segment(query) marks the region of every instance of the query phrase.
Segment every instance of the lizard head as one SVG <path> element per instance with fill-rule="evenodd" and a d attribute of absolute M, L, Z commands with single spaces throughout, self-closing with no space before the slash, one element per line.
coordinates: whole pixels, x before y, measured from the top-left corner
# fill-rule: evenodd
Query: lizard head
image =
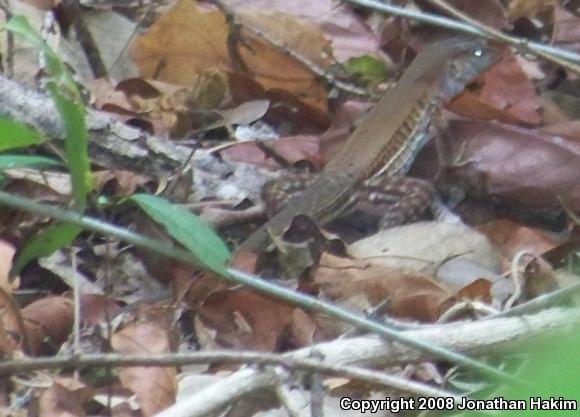
<path fill-rule="evenodd" d="M 433 68 L 434 82 L 439 84 L 437 89 L 439 97 L 446 102 L 462 91 L 474 79 L 497 61 L 503 49 L 499 46 L 482 39 L 464 36 L 457 36 L 442 40 L 426 46 L 430 51 L 426 54 L 422 54 L 421 59 L 425 59 L 425 65 L 429 65 Z"/>

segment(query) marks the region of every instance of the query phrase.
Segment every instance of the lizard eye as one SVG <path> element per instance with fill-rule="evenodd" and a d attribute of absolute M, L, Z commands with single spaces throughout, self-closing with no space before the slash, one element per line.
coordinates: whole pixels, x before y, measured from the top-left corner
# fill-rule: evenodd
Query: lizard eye
<path fill-rule="evenodd" d="M 473 52 L 473 55 L 477 57 L 479 57 L 483 56 L 484 50 L 480 48 L 476 48 Z"/>

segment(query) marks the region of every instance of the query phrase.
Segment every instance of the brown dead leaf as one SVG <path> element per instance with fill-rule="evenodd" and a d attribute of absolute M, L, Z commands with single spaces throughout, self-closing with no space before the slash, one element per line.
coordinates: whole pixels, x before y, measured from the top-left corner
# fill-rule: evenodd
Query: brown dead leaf
<path fill-rule="evenodd" d="M 20 313 L 24 323 L 29 352 L 26 352 L 32 355 L 38 355 L 52 353 L 58 350 L 63 342 L 68 338 L 72 328 L 74 311 L 72 301 L 67 298 L 54 296 L 41 299 L 30 304 L 22 309 Z M 17 328 L 11 330 L 21 333 L 22 329 Z"/>
<path fill-rule="evenodd" d="M 39 402 L 39 416 L 77 417 L 85 415 L 85 410 L 82 405 L 94 396 L 94 389 L 88 387 L 77 380 L 72 378 L 59 378 L 53 382 L 51 386 L 40 395 Z"/>
<path fill-rule="evenodd" d="M 577 236 L 570 238 L 554 248 L 548 251 L 541 254 L 546 260 L 556 267 L 563 267 L 567 265 L 571 259 L 575 259 L 577 251 L 580 251 L 580 237 Z"/>
<path fill-rule="evenodd" d="M 523 283 L 526 300 L 554 291 L 560 288 L 560 287 L 553 269 L 549 263 L 540 257 L 536 257 L 526 266 L 524 274 L 522 274 L 525 278 L 525 282 Z"/>
<path fill-rule="evenodd" d="M 26 350 L 28 344 L 26 339 L 24 339 L 26 335 L 20 323 L 21 317 L 17 302 L 12 297 L 10 293 L 0 288 L 0 311 L 2 311 L 2 315 L 0 317 L 0 357 L 10 357 L 18 348 L 20 344 L 21 350 Z"/>
<path fill-rule="evenodd" d="M 234 73 L 230 72 L 228 76 L 233 102 L 240 103 L 258 99 L 268 99 L 272 104 L 264 119 L 269 123 L 276 126 L 283 126 L 285 131 L 291 134 L 303 133 L 304 134 L 318 134 L 328 127 L 329 123 L 329 116 L 326 110 L 321 110 L 305 102 L 299 97 L 294 95 L 292 91 L 288 91 L 280 89 L 271 89 L 267 91 L 259 84 L 254 80 L 248 76 L 241 73 Z"/>
<path fill-rule="evenodd" d="M 138 66 L 143 77 L 184 85 L 191 86 L 200 74 L 209 67 L 219 68 L 225 71 L 236 71 L 240 65 L 246 66 L 247 70 L 266 90 L 275 89 L 290 91 L 305 102 L 326 112 L 326 94 L 324 88 L 310 71 L 281 51 L 268 45 L 247 33 L 242 31 L 243 43 L 239 44 L 237 52 L 242 62 L 233 62 L 227 46 L 228 27 L 221 12 L 202 13 L 191 0 L 180 0 L 171 11 L 160 17 L 145 35 L 138 38 L 131 48 L 131 55 Z M 324 51 L 328 49 L 328 43 L 317 30 L 294 18 L 278 14 L 250 14 L 243 17 L 262 29 L 270 38 L 279 39 L 283 44 L 325 68 L 329 66 L 330 60 L 322 58 Z M 279 69 L 284 68 L 283 74 Z"/>
<path fill-rule="evenodd" d="M 461 299 L 477 300 L 491 305 L 492 299 L 491 292 L 492 284 L 489 280 L 481 278 L 474 281 L 460 290 L 457 294 L 457 297 Z"/>
<path fill-rule="evenodd" d="M 132 111 L 132 107 L 127 98 L 127 95 L 121 90 L 117 90 L 109 79 L 104 78 L 100 78 L 91 82 L 90 87 L 94 100 L 93 106 L 97 109 L 103 109 L 105 105 L 114 106 L 120 109 L 123 109 L 128 111 Z"/>
<path fill-rule="evenodd" d="M 305 161 L 315 168 L 319 168 L 322 166 L 319 153 L 318 138 L 307 136 L 298 136 L 294 137 L 286 137 L 273 141 L 269 141 L 259 146 L 252 142 L 241 142 L 218 151 L 224 159 L 248 163 L 269 168 L 282 168 L 277 160 L 271 156 L 274 155 L 281 160 L 286 162 L 290 166 L 294 166 L 301 161 Z M 266 154 L 263 150 L 271 150 L 271 154 Z"/>
<path fill-rule="evenodd" d="M 478 226 L 477 229 L 486 235 L 502 253 L 507 259 L 511 259 L 519 252 L 524 249 L 538 254 L 546 252 L 556 247 L 561 241 L 553 235 L 550 235 L 539 229 L 525 226 L 509 220 L 499 220 Z"/>
<path fill-rule="evenodd" d="M 457 97 L 450 105 L 450 109 L 457 113 L 470 118 L 493 120 L 494 119 L 508 123 L 517 124 L 538 125 L 541 120 L 539 112 L 542 106 L 542 100 L 537 96 L 534 86 L 526 77 L 514 56 L 509 53 L 504 53 L 501 60 L 480 76 L 476 82 L 479 87 L 476 95 L 469 93 L 465 93 Z"/>
<path fill-rule="evenodd" d="M 215 332 L 215 341 L 218 345 L 230 348 L 259 350 L 260 351 L 278 351 L 288 347 L 289 335 L 293 321 L 293 312 L 295 308 L 280 301 L 264 297 L 244 288 L 230 289 L 212 292 L 203 303 L 200 308 L 198 316 L 201 324 Z"/>
<path fill-rule="evenodd" d="M 573 210 L 580 211 L 580 143 L 565 138 L 534 131 L 507 126 L 502 124 L 473 121 L 454 121 L 449 124 L 449 137 L 453 138 L 451 145 L 451 160 L 461 161 L 461 166 L 453 168 L 454 175 L 460 182 L 466 182 L 483 195 L 492 195 L 502 199 L 531 209 L 540 208 L 560 208 L 559 198 L 565 199 Z"/>
<path fill-rule="evenodd" d="M 97 324 L 102 320 L 113 317 L 121 311 L 121 307 L 112 299 L 102 294 L 82 294 L 80 298 L 80 313 L 82 326 L 91 327 Z"/>
<path fill-rule="evenodd" d="M 372 307 L 386 300 L 390 303 L 388 313 L 396 317 L 425 322 L 434 322 L 439 318 L 440 314 L 447 310 L 454 301 L 454 294 L 447 288 L 436 282 L 429 277 L 415 271 L 391 268 L 374 264 L 368 261 L 354 260 L 327 255 L 323 255 L 320 260 L 320 265 L 313 273 L 314 282 L 319 285 L 323 295 L 334 301 L 346 300 L 357 295 L 364 295 Z"/>
<path fill-rule="evenodd" d="M 193 93 L 191 89 L 158 81 L 149 81 L 137 78 L 122 80 L 113 90 L 109 82 L 100 82 L 94 86 L 95 106 L 100 109 L 114 114 L 121 121 L 142 127 L 159 135 L 180 138 L 185 136 L 191 129 L 191 124 L 189 112 Z"/>
<path fill-rule="evenodd" d="M 122 385 L 135 393 L 144 416 L 151 416 L 173 404 L 175 400 L 177 385 L 175 367 L 129 367 L 120 369 L 120 377 Z M 111 341 L 112 347 L 118 353 L 128 354 L 167 353 L 171 352 L 169 328 L 152 323 L 134 323 L 113 334 Z"/>
<path fill-rule="evenodd" d="M 93 182 L 95 190 L 102 192 L 105 187 L 108 194 L 122 196 L 127 196 L 132 194 L 136 191 L 138 187 L 142 187 L 150 181 L 150 178 L 129 171 L 117 170 L 106 170 L 102 171 L 93 172 Z"/>

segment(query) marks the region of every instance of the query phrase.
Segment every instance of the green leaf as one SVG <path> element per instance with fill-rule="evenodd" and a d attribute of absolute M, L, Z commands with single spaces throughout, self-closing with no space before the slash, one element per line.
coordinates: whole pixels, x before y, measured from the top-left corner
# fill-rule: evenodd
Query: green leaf
<path fill-rule="evenodd" d="M 42 143 L 46 139 L 44 135 L 38 131 L 23 124 L 6 119 L 0 117 L 0 152 L 12 149 L 21 148 Z"/>
<path fill-rule="evenodd" d="M 8 30 L 23 37 L 34 46 L 41 50 L 44 56 L 46 63 L 45 69 L 48 74 L 57 84 L 62 93 L 67 95 L 76 101 L 80 101 L 80 93 L 72 76 L 58 56 L 44 41 L 29 23 L 24 16 L 14 16 L 3 26 Z"/>
<path fill-rule="evenodd" d="M 164 198 L 142 194 L 137 194 L 130 197 L 131 200 L 138 204 L 141 209 L 156 222 L 164 226 L 171 236 L 189 250 L 202 266 L 222 275 L 226 273 L 225 265 L 231 257 L 229 251 L 219 236 L 213 231 L 211 227 L 188 210 L 172 204 Z"/>
<path fill-rule="evenodd" d="M 40 156 L 16 155 L 0 155 L 0 170 L 10 169 L 24 167 L 35 167 L 35 168 L 63 166 L 62 162 L 51 158 Z"/>
<path fill-rule="evenodd" d="M 89 137 L 85 122 L 85 114 L 84 107 L 63 95 L 57 90 L 55 84 L 49 84 L 49 90 L 63 121 L 65 130 L 65 155 L 70 173 L 74 199 L 77 211 L 83 211 L 86 206 L 87 196 L 92 187 L 92 177 L 90 169 L 90 161 L 88 155 L 88 145 Z"/>
<path fill-rule="evenodd" d="M 83 211 L 86 206 L 87 196 L 92 187 L 92 178 L 90 170 L 90 161 L 88 155 L 88 134 L 85 122 L 85 114 L 84 107 L 80 99 L 80 93 L 70 73 L 58 56 L 42 39 L 23 16 L 14 16 L 4 25 L 7 29 L 22 36 L 42 51 L 46 61 L 46 70 L 51 79 L 47 86 L 64 124 L 65 130 L 65 153 L 71 177 L 75 207 L 78 211 Z"/>
<path fill-rule="evenodd" d="M 59 224 L 48 227 L 25 242 L 22 248 L 19 252 L 13 264 L 10 276 L 13 277 L 19 274 L 24 266 L 34 259 L 52 254 L 57 250 L 69 245 L 76 237 L 82 229 L 76 225 L 68 224 Z"/>
<path fill-rule="evenodd" d="M 387 74 L 387 68 L 384 62 L 370 55 L 363 55 L 361 56 L 348 59 L 344 65 L 352 73 L 360 75 L 362 79 L 372 83 L 379 83 L 385 81 Z"/>
<path fill-rule="evenodd" d="M 578 415 L 577 411 L 562 411 L 536 408 L 538 398 L 545 400 L 553 399 L 571 401 L 577 405 L 580 401 L 580 380 L 578 376 L 580 372 L 580 359 L 578 348 L 580 344 L 580 325 L 576 325 L 557 333 L 552 331 L 542 338 L 527 342 L 516 350 L 519 364 L 516 376 L 530 384 L 523 386 L 500 385 L 493 393 L 480 396 L 482 400 L 493 400 L 500 397 L 512 401 L 516 400 L 523 401 L 526 408 L 521 410 L 503 410 L 495 415 L 503 417 L 554 416 L 561 416 Z M 458 415 L 462 417 L 481 416 L 489 416 L 490 414 L 481 414 L 474 411 L 467 411 Z M 502 356 L 502 360 L 506 360 L 506 356 Z"/>

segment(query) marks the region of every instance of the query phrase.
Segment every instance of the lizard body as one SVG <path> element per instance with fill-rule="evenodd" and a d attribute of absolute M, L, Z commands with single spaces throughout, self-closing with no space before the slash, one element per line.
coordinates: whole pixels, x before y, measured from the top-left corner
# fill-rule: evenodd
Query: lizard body
<path fill-rule="evenodd" d="M 405 175 L 416 155 L 428 138 L 428 127 L 434 112 L 443 104 L 461 92 L 468 83 L 490 66 L 496 60 L 499 50 L 488 45 L 485 40 L 461 37 L 453 37 L 428 45 L 416 57 L 394 87 L 388 90 L 381 100 L 375 105 L 361 125 L 353 132 L 339 151 L 326 165 L 315 181 L 299 196 L 291 198 L 281 211 L 276 214 L 239 246 L 238 251 L 258 252 L 266 247 L 270 240 L 270 233 L 281 235 L 287 228 L 294 217 L 301 214 L 308 215 L 318 222 L 325 223 L 335 219 L 351 205 L 353 192 L 362 181 L 377 175 Z"/>

